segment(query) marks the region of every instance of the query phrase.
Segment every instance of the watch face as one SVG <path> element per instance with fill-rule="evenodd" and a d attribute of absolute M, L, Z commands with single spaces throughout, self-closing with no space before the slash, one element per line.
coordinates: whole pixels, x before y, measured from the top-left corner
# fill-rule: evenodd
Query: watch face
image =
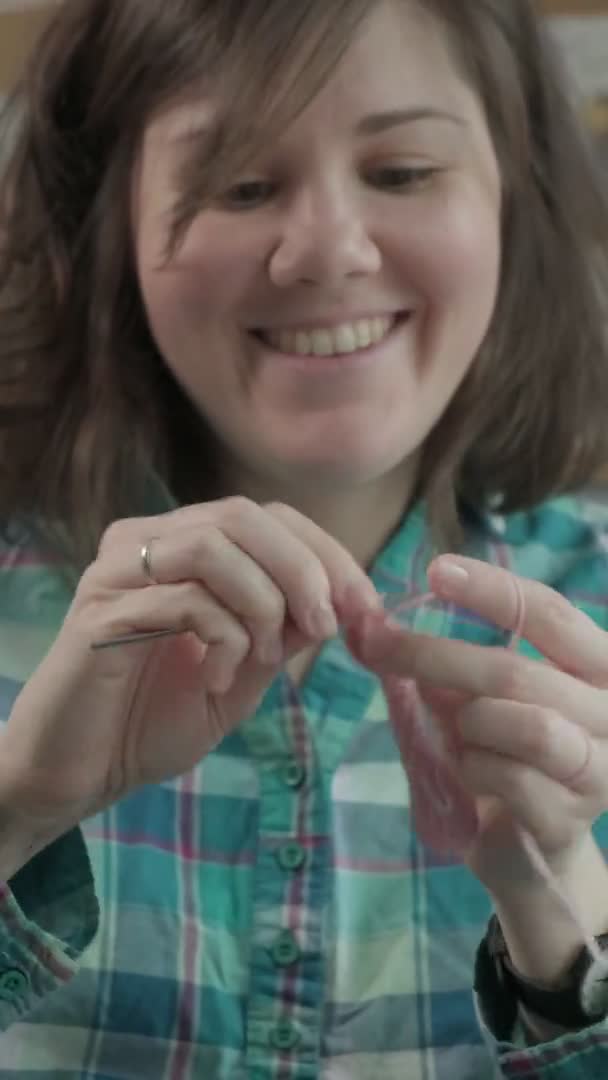
<path fill-rule="evenodd" d="M 603 935 L 596 939 L 602 955 L 598 957 L 590 957 L 586 951 L 586 961 L 585 970 L 581 973 L 580 986 L 580 995 L 581 1005 L 585 1014 L 591 1018 L 599 1018 L 608 1014 L 608 935 Z"/>

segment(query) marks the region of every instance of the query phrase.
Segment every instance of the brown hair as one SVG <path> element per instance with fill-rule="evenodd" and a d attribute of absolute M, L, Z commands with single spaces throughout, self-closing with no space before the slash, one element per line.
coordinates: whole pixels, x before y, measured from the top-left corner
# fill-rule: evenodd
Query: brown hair
<path fill-rule="evenodd" d="M 177 244 L 202 201 L 254 151 L 246 124 L 252 112 L 266 120 L 266 138 L 296 116 L 328 78 L 363 19 L 380 0 L 120 0 L 63 0 L 38 46 L 6 112 L 17 115 L 17 131 L 0 186 L 0 520 L 34 515 L 69 540 L 73 557 L 80 566 L 92 557 L 104 526 L 118 517 L 145 512 L 141 477 L 154 471 L 180 502 L 215 497 L 212 448 L 193 409 L 166 368 L 147 328 L 130 251 L 130 180 L 144 128 L 157 109 L 202 85 L 220 85 L 226 113 L 216 144 L 182 176 L 184 189 L 175 211 L 172 245 Z M 583 484 L 608 456 L 608 207 L 598 167 L 566 91 L 561 65 L 529 0 L 419 0 L 422 8 L 443 21 L 460 63 L 485 106 L 504 180 L 504 248 L 501 290 L 491 328 L 472 369 L 425 445 L 419 481 L 438 533 L 455 535 L 458 501 L 479 505 L 501 492 L 506 510 L 526 507 L 555 492 Z M 208 475 L 203 488 L 186 463 L 207 451 Z"/>

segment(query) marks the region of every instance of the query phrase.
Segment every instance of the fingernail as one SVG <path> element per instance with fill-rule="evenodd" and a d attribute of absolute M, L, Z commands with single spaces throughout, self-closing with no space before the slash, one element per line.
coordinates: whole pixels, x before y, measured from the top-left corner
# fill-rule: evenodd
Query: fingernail
<path fill-rule="evenodd" d="M 449 559 L 440 559 L 435 565 L 434 571 L 439 583 L 449 588 L 453 587 L 456 589 L 463 586 L 469 579 L 468 571 L 461 565 Z"/>
<path fill-rule="evenodd" d="M 332 606 L 329 600 L 324 600 L 309 612 L 306 621 L 308 631 L 316 638 L 328 638 L 336 635 L 338 631 L 336 616 Z"/>

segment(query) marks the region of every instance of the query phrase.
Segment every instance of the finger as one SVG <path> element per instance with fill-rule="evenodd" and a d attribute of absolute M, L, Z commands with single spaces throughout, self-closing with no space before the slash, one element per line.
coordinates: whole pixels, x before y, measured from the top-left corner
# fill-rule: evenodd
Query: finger
<path fill-rule="evenodd" d="M 94 640 L 104 641 L 141 631 L 151 631 L 167 627 L 179 632 L 193 632 L 204 647 L 202 661 L 206 675 L 205 686 L 213 692 L 224 692 L 232 683 L 236 671 L 250 652 L 251 640 L 243 625 L 205 589 L 191 582 L 172 585 L 159 585 L 151 589 L 136 590 L 118 596 L 114 602 L 87 609 L 96 613 L 95 625 L 90 624 L 85 632 Z"/>
<path fill-rule="evenodd" d="M 285 613 L 284 598 L 275 584 L 254 561 L 212 525 L 202 528 L 179 530 L 159 537 L 150 544 L 150 558 L 155 581 L 165 585 L 189 581 L 203 582 L 206 589 L 214 595 L 222 607 L 229 610 L 243 622 L 251 633 L 257 654 L 264 664 L 280 660 L 282 627 Z M 92 586 L 95 591 L 104 586 L 114 589 L 126 588 L 132 594 L 135 580 L 141 586 L 145 581 L 142 570 L 133 570 L 132 549 L 124 544 L 110 549 L 94 574 Z M 168 626 L 160 608 L 161 627 Z M 192 600 L 198 595 L 194 585 Z M 84 582 L 85 597 L 88 583 Z"/>
<path fill-rule="evenodd" d="M 173 529 L 158 535 L 149 545 L 151 569 L 155 580 L 165 584 L 187 580 L 201 581 L 230 608 L 250 622 L 265 627 L 264 636 L 278 636 L 287 609 L 296 625 L 310 638 L 316 640 L 332 636 L 337 632 L 337 623 L 330 596 L 330 587 L 326 571 L 316 554 L 278 522 L 255 507 L 256 513 L 245 521 L 241 518 L 221 524 L 199 522 L 188 528 Z M 122 543 L 109 551 L 95 572 L 95 578 L 114 588 L 137 588 L 149 583 L 142 568 L 139 548 Z"/>
<path fill-rule="evenodd" d="M 382 605 L 378 593 L 364 570 L 341 544 L 308 518 L 289 506 L 277 503 L 262 507 L 247 498 L 234 497 L 182 508 L 170 513 L 144 519 L 128 519 L 115 523 L 108 529 L 101 546 L 102 551 L 135 542 L 139 547 L 151 537 L 172 534 L 179 528 L 195 528 L 206 524 L 215 525 L 263 566 L 280 586 L 285 577 L 291 579 L 303 569 L 306 574 L 307 562 L 315 556 L 322 570 L 321 581 L 326 585 L 332 602 L 343 618 Z M 138 552 L 135 574 L 141 567 Z"/>
<path fill-rule="evenodd" d="M 464 755 L 458 768 L 458 774 L 463 784 L 470 793 L 479 798 L 498 798 L 505 805 L 515 821 L 523 828 L 537 838 L 545 850 L 556 849 L 565 846 L 587 817 L 589 812 L 580 796 L 539 771 L 508 758 L 483 750 L 471 750 Z"/>
<path fill-rule="evenodd" d="M 579 791 L 585 791 L 589 774 L 587 768 L 591 754 L 590 738 L 580 726 L 570 723 L 556 710 L 492 699 L 477 699 L 461 708 L 456 719 L 463 751 L 485 750 L 510 758 L 538 770 L 558 782 Z"/>
<path fill-rule="evenodd" d="M 290 507 L 283 504 L 270 504 L 266 509 L 271 516 L 304 542 L 309 549 L 315 553 L 324 567 L 331 585 L 332 600 L 341 620 L 346 622 L 372 610 L 382 610 L 382 601 L 375 587 L 367 574 L 343 545 L 309 518 Z"/>
<path fill-rule="evenodd" d="M 555 590 L 535 580 L 517 578 L 524 605 L 521 635 L 557 666 L 598 685 L 608 685 L 608 638 L 595 622 Z M 438 558 L 429 566 L 428 577 L 431 588 L 440 598 L 465 607 L 507 631 L 514 631 L 518 613 L 519 601 L 513 575 L 507 570 L 476 560 L 449 555 Z"/>
<path fill-rule="evenodd" d="M 116 520 L 109 525 L 102 537 L 99 546 L 98 553 L 103 554 L 112 549 L 134 540 L 144 543 L 151 537 L 162 536 L 168 533 L 173 533 L 178 529 L 189 529 L 201 524 L 218 524 L 224 515 L 247 512 L 258 505 L 247 499 L 239 497 L 231 497 L 202 503 L 192 504 L 146 517 L 125 518 Z"/>
<path fill-rule="evenodd" d="M 441 690 L 460 692 L 472 698 L 482 697 L 506 700 L 558 710 L 571 721 L 584 725 L 589 732 L 605 738 L 608 697 L 606 693 L 558 669 L 502 648 L 474 645 L 467 642 L 413 633 L 379 616 L 367 616 L 349 636 L 348 641 L 358 659 L 380 675 L 390 674 L 412 678 Z"/>
<path fill-rule="evenodd" d="M 201 583 L 225 607 L 243 622 L 252 636 L 255 650 L 262 663 L 280 662 L 282 648 L 281 643 L 286 606 L 284 596 L 276 584 L 257 562 L 213 525 L 199 526 L 195 528 L 182 529 L 154 540 L 149 549 L 151 562 L 155 581 L 166 584 L 189 580 Z M 106 577 L 123 586 L 130 572 L 131 557 L 127 566 L 126 549 L 118 548 L 109 556 L 104 573 Z"/>

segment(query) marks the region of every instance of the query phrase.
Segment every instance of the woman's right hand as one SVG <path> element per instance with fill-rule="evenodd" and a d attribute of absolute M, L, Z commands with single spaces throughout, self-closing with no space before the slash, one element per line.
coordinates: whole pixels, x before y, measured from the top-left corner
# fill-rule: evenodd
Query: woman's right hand
<path fill-rule="evenodd" d="M 363 570 L 338 542 L 297 511 L 277 503 L 262 507 L 240 497 L 180 509 L 166 515 L 115 522 L 105 534 L 96 560 L 84 573 L 62 628 L 48 654 L 21 691 L 0 737 L 0 789 L 3 803 L 24 819 L 56 836 L 139 786 L 185 773 L 253 711 L 285 661 L 304 648 L 335 635 L 338 623 L 378 606 L 379 597 Z M 183 631 L 178 636 L 94 651 L 91 643 L 124 635 L 167 628 Z M 149 542 L 154 584 L 145 576 L 140 550 Z"/>

